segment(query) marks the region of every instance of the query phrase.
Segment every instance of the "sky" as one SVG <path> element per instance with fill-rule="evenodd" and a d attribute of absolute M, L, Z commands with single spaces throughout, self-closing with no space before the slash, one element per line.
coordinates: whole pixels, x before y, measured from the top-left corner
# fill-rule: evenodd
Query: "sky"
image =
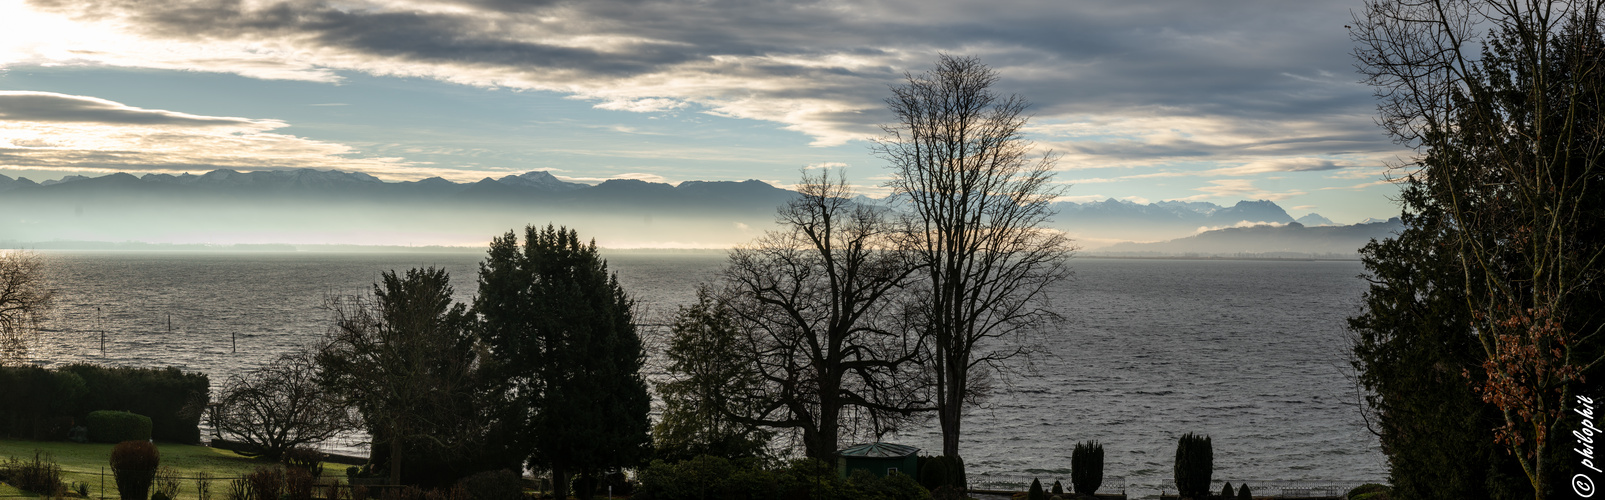
<path fill-rule="evenodd" d="M 1295 217 L 1314 211 L 1342 224 L 1398 214 L 1387 166 L 1409 156 L 1374 124 L 1375 98 L 1355 73 L 1347 28 L 1359 1 L 1020 1 L 432 0 L 0 0 L 0 174 L 42 181 L 70 175 L 310 168 L 361 171 L 393 182 L 437 176 L 460 182 L 540 170 L 580 183 L 627 177 L 658 182 L 757 179 L 787 187 L 807 168 L 838 167 L 867 195 L 883 194 L 887 165 L 868 148 L 892 117 L 884 107 L 891 87 L 933 67 L 939 54 L 975 56 L 1000 74 L 994 90 L 1031 101 L 1027 137 L 1038 151 L 1060 154 L 1055 181 L 1067 185 L 1066 201 L 1275 201 Z"/>

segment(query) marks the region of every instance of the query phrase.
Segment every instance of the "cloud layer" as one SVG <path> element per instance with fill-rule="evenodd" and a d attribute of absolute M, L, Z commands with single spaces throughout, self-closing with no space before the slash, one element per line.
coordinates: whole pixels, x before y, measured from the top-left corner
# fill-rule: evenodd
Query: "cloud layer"
<path fill-rule="evenodd" d="M 359 157 L 349 146 L 272 132 L 288 125 L 276 120 L 202 116 L 163 110 L 142 109 L 98 98 L 45 92 L 0 91 L 0 165 L 18 169 L 45 169 L 86 172 L 106 172 L 128 170 L 157 171 L 203 171 L 219 168 L 238 168 L 254 170 L 290 168 L 330 168 L 370 172 L 394 179 L 398 174 L 410 178 L 433 172 L 397 158 Z"/>
<path fill-rule="evenodd" d="M 516 1 L 506 0 L 191 0 L 163 2 L 108 0 L 29 0 L 25 9 L 42 20 L 28 25 L 64 24 L 49 37 L 0 34 L 0 63 L 77 63 L 226 72 L 262 78 L 338 81 L 340 71 L 431 78 L 477 86 L 555 91 L 596 102 L 598 108 L 644 112 L 689 109 L 722 116 L 778 122 L 827 146 L 874 135 L 886 116 L 880 101 L 903 72 L 927 69 L 938 51 L 977 55 L 1004 74 L 1004 87 L 1033 99 L 1038 117 L 1112 139 L 1069 148 L 1075 153 L 1123 162 L 1155 157 L 1206 156 L 1244 144 L 1224 138 L 1277 130 L 1254 146 L 1296 154 L 1379 151 L 1389 147 L 1370 125 L 1368 93 L 1354 85 L 1345 48 L 1346 6 L 1268 1 L 1071 3 L 1052 1 L 967 2 L 934 0 L 852 2 L 831 0 L 794 2 L 669 0 Z M 1152 137 L 1138 131 L 1176 130 L 1185 137 Z M 1338 117 L 1311 124 L 1309 115 Z"/>

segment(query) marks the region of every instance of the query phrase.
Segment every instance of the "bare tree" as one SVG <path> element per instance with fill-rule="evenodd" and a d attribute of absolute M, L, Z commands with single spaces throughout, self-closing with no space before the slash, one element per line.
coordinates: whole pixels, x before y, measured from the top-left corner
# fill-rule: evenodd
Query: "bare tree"
<path fill-rule="evenodd" d="M 54 302 L 54 290 L 50 288 L 46 276 L 46 266 L 42 258 L 36 254 L 24 251 L 0 252 L 0 366 L 27 358 L 28 345 L 38 333 L 40 325 L 48 318 Z"/>
<path fill-rule="evenodd" d="M 1028 103 L 1018 95 L 998 96 L 990 90 L 999 75 L 973 57 L 957 57 L 941 54 L 935 69 L 922 75 L 906 74 L 907 84 L 895 87 L 887 103 L 899 122 L 882 126 L 886 135 L 875 143 L 874 152 L 892 165 L 893 177 L 886 185 L 894 190 L 901 218 L 902 247 L 910 250 L 921 267 L 926 292 L 921 311 L 936 391 L 936 409 L 943 434 L 943 455 L 958 456 L 963 408 L 985 394 L 987 374 L 1005 369 L 1004 362 L 1028 352 L 1019 336 L 1049 330 L 1062 319 L 1047 306 L 1048 289 L 1069 277 L 1070 241 L 1061 233 L 1044 228 L 1053 213 L 1050 205 L 1063 191 L 1049 184 L 1057 157 L 1051 154 L 1033 156 L 1032 144 L 1022 137 Z"/>
<path fill-rule="evenodd" d="M 333 400 L 318 383 L 315 363 L 309 352 L 298 351 L 284 354 L 274 362 L 247 374 L 232 374 L 223 388 L 218 406 L 211 418 L 214 428 L 223 435 L 246 444 L 242 453 L 251 456 L 262 456 L 277 461 L 291 448 L 325 441 L 352 427 L 348 411 L 337 401 Z"/>
<path fill-rule="evenodd" d="M 815 176 L 805 176 L 799 187 L 800 196 L 780 209 L 776 221 L 785 229 L 771 232 L 753 244 L 733 250 L 724 273 L 724 298 L 742 333 L 739 349 L 751 371 L 758 373 L 762 383 L 735 385 L 742 393 L 729 395 L 730 407 L 750 409 L 748 414 L 734 416 L 741 422 L 800 433 L 806 456 L 827 460 L 834 456 L 843 433 L 881 433 L 928 406 L 921 396 L 917 370 L 907 369 L 918 361 L 917 337 L 900 318 L 900 297 L 915 270 L 904 252 L 895 250 L 883 208 L 853 203 L 844 180 L 831 181 L 824 170 Z"/>
<path fill-rule="evenodd" d="M 1605 321 L 1597 306 L 1605 297 L 1601 284 L 1601 258 L 1605 256 L 1605 198 L 1596 192 L 1605 176 L 1600 160 L 1605 159 L 1605 42 L 1600 1 L 1484 0 L 1371 0 L 1357 16 L 1350 35 L 1360 44 L 1355 53 L 1360 69 L 1379 97 L 1380 122 L 1397 141 L 1415 149 L 1417 154 L 1397 170 L 1409 185 L 1406 212 L 1439 212 L 1444 242 L 1434 253 L 1460 271 L 1468 335 L 1474 335 L 1482 349 L 1482 364 L 1464 373 L 1484 401 L 1497 407 L 1505 420 L 1491 435 L 1515 456 L 1539 500 L 1545 498 L 1555 478 L 1551 469 L 1569 449 L 1569 437 L 1558 432 L 1570 416 L 1577 381 L 1599 374 Z"/>

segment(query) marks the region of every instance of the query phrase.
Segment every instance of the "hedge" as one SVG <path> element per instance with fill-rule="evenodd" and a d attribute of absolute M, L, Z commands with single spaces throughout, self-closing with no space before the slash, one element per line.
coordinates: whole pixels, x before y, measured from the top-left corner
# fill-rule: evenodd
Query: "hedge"
<path fill-rule="evenodd" d="M 199 422 L 209 398 L 209 380 L 205 374 L 182 371 L 176 368 L 130 368 L 75 364 L 53 370 L 32 366 L 0 367 L 0 394 L 5 395 L 5 404 L 0 406 L 0 437 L 40 440 L 64 439 L 73 424 L 85 424 L 90 412 L 101 410 L 127 411 L 149 417 L 152 423 L 151 437 L 164 441 L 200 444 Z"/>

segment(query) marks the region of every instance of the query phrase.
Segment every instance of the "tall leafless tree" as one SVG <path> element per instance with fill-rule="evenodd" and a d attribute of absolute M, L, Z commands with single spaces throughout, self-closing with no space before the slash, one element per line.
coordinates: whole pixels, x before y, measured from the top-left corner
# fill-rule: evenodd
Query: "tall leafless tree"
<path fill-rule="evenodd" d="M 0 366 L 25 359 L 28 352 L 29 344 L 38 333 L 41 325 L 49 317 L 54 301 L 54 290 L 50 288 L 46 275 L 46 266 L 44 260 L 36 254 L 25 251 L 9 251 L 0 254 Z"/>
<path fill-rule="evenodd" d="M 834 456 L 843 434 L 885 432 L 928 406 L 921 394 L 918 370 L 911 370 L 920 356 L 917 336 L 902 319 L 900 299 L 915 269 L 906 252 L 896 251 L 884 209 L 854 202 L 844 179 L 832 180 L 824 170 L 805 177 L 799 188 L 800 196 L 780 209 L 776 220 L 783 229 L 771 232 L 753 244 L 733 250 L 724 273 L 724 298 L 742 333 L 740 352 L 762 383 L 742 385 L 748 390 L 731 395 L 731 407 L 751 409 L 747 414 L 734 416 L 747 423 L 800 433 L 806 456 L 829 460 Z"/>
<path fill-rule="evenodd" d="M 934 378 L 938 419 L 943 433 L 943 455 L 958 456 L 963 409 L 985 395 L 989 373 L 1006 368 L 1004 363 L 1027 352 L 1021 336 L 1050 330 L 1062 320 L 1048 305 L 1048 289 L 1069 277 L 1068 260 L 1073 249 L 1066 235 L 1044 228 L 1053 214 L 1051 204 L 1063 191 L 1050 183 L 1057 155 L 1034 155 L 1032 144 L 1023 137 L 1028 102 L 1016 95 L 1000 96 L 991 90 L 999 75 L 975 58 L 941 54 L 934 70 L 918 75 L 906 74 L 906 83 L 895 88 L 887 103 L 899 122 L 882 126 L 886 135 L 875 143 L 874 153 L 891 164 L 893 178 L 886 185 L 894 190 L 901 221 L 901 247 L 909 249 L 921 268 L 926 292 L 921 311 Z"/>
<path fill-rule="evenodd" d="M 1483 350 L 1483 364 L 1465 373 L 1485 402 L 1497 406 L 1505 420 L 1491 435 L 1517 458 L 1538 499 L 1548 496 L 1559 454 L 1568 454 L 1570 436 L 1560 431 L 1570 415 L 1577 382 L 1588 374 L 1599 375 L 1605 319 L 1597 306 L 1605 298 L 1600 263 L 1605 254 L 1605 199 L 1598 191 L 1605 178 L 1605 65 L 1601 1 L 1491 0 L 1370 0 L 1351 29 L 1358 66 L 1379 97 L 1380 122 L 1396 140 L 1416 150 L 1416 155 L 1398 168 L 1399 176 L 1422 193 L 1404 207 L 1407 211 L 1439 210 L 1446 240 L 1438 252 L 1462 272 L 1467 335 L 1475 335 Z"/>

